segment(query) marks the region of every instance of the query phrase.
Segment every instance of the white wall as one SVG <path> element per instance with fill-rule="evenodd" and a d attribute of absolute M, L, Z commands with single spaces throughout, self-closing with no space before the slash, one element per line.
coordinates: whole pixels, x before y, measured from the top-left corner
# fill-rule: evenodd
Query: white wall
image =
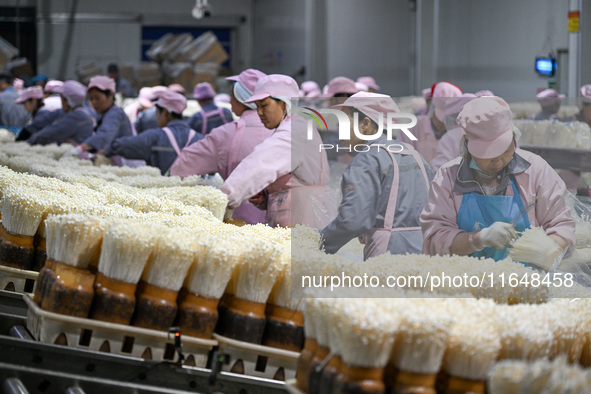
<path fill-rule="evenodd" d="M 412 16 L 407 1 L 373 0 L 327 0 L 327 77 L 345 76 L 353 79 L 365 75 L 373 76 L 383 92 L 396 96 L 407 95 L 411 93 L 412 82 L 410 77 L 412 64 L 410 53 L 411 47 Z"/>
<path fill-rule="evenodd" d="M 68 14 L 74 5 L 74 0 L 42 0 L 33 5 L 38 5 L 38 14 L 44 16 L 39 23 L 38 33 L 39 53 L 39 71 L 49 75 L 75 79 L 75 67 L 91 60 L 104 67 L 111 62 L 139 62 L 141 57 L 141 25 L 160 26 L 230 27 L 236 29 L 232 65 L 236 68 L 245 68 L 250 64 L 251 42 L 252 33 L 250 20 L 252 4 L 252 0 L 226 0 L 213 2 L 213 12 L 211 17 L 198 21 L 192 18 L 190 14 L 195 2 L 191 0 L 162 1 L 158 0 L 126 0 L 78 1 L 76 11 L 80 17 L 89 17 L 90 21 L 77 20 L 73 25 L 69 56 L 65 50 L 64 43 L 67 42 L 69 25 L 63 21 L 56 20 L 56 15 L 63 13 Z"/>
<path fill-rule="evenodd" d="M 63 68 L 62 64 L 68 24 L 41 21 L 38 28 L 39 70 L 52 76 L 63 74 L 68 78 L 73 78 L 75 65 L 85 60 L 96 60 L 105 65 L 110 62 L 137 62 L 140 56 L 141 25 L 169 25 L 184 26 L 235 25 L 232 67 L 238 71 L 248 67 L 257 67 L 266 72 L 278 72 L 293 75 L 305 64 L 307 73 L 297 80 L 312 78 L 324 85 L 330 78 L 341 75 L 356 78 L 361 75 L 374 75 L 384 92 L 398 96 L 413 93 L 414 65 L 414 15 L 407 0 L 212 0 L 214 17 L 195 22 L 189 15 L 195 0 L 104 0 L 100 1 L 78 0 L 77 12 L 89 14 L 125 15 L 131 18 L 126 21 L 107 20 L 103 23 L 75 23 L 71 51 Z M 435 0 L 419 0 L 423 5 L 420 88 L 428 86 L 438 79 L 456 83 L 468 92 L 487 88 L 504 97 L 530 97 L 548 82 L 533 72 L 534 58 L 554 49 L 567 47 L 567 0 L 440 0 L 438 58 L 433 58 L 432 6 Z M 582 14 L 583 44 L 581 83 L 591 83 L 591 4 L 585 0 Z M 75 0 L 19 0 L 20 6 L 37 6 L 40 14 L 67 13 Z M 5 0 L 3 5 L 16 6 L 17 0 Z"/>
<path fill-rule="evenodd" d="M 498 0 L 494 1 L 476 0 L 447 0 L 441 2 L 440 27 L 440 43 L 438 76 L 440 80 L 448 80 L 460 86 L 464 91 L 473 92 L 482 89 L 490 89 L 496 94 L 505 97 L 533 97 L 538 89 L 547 87 L 547 80 L 536 75 L 534 71 L 534 60 L 536 56 L 546 56 L 551 49 L 567 48 L 567 22 L 568 0 Z"/>
<path fill-rule="evenodd" d="M 298 0 L 254 0 L 253 23 L 254 39 L 252 57 L 252 66 L 268 74 L 274 74 L 278 73 L 290 75 L 297 78 L 300 83 L 303 78 L 296 75 L 301 68 L 306 64 L 306 55 L 305 6 L 304 1 Z"/>

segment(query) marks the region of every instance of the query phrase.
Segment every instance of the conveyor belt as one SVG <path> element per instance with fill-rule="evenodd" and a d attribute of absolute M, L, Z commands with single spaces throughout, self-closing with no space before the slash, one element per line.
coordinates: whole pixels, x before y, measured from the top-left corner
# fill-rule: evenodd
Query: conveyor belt
<path fill-rule="evenodd" d="M 28 336 L 25 328 L 27 308 L 23 309 L 21 294 L 2 292 L 0 296 L 0 353 L 0 391 L 5 392 L 16 392 L 21 384 L 31 393 L 103 393 L 108 392 L 125 393 L 166 393 L 170 392 L 264 394 L 287 393 L 282 382 L 226 372 L 220 372 L 214 375 L 210 369 L 183 366 L 131 357 L 42 343 L 21 338 Z M 19 338 L 7 336 L 9 331 Z"/>

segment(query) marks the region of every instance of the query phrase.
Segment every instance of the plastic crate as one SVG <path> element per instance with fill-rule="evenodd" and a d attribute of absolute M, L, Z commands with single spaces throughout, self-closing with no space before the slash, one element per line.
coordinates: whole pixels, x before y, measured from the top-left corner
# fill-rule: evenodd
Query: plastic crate
<path fill-rule="evenodd" d="M 159 331 L 83 318 L 79 318 L 48 312 L 41 309 L 29 296 L 25 295 L 24 298 L 29 308 L 27 315 L 27 327 L 35 339 L 45 343 L 56 344 L 142 358 L 159 361 L 168 361 L 173 362 L 179 360 L 174 346 L 174 335 Z M 217 345 L 217 341 L 197 338 L 182 335 L 182 348 L 185 359 L 184 364 L 199 367 L 206 367 L 211 350 Z"/>
<path fill-rule="evenodd" d="M 0 265 L 0 290 L 12 291 L 20 293 L 33 293 L 38 276 L 38 272 L 26 270 Z"/>
<path fill-rule="evenodd" d="M 218 342 L 218 353 L 226 354 L 230 356 L 229 364 L 223 365 L 222 370 L 236 373 L 240 373 L 251 376 L 278 380 L 283 381 L 287 381 L 295 378 L 298 360 L 300 353 L 271 347 L 234 340 L 214 333 L 214 337 Z"/>

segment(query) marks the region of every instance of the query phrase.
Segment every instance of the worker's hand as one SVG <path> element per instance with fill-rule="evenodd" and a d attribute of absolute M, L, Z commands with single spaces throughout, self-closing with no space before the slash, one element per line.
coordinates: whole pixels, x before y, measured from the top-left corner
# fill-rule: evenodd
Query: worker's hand
<path fill-rule="evenodd" d="M 479 236 L 481 244 L 486 247 L 504 248 L 509 242 L 517 237 L 517 232 L 514 226 L 508 223 L 500 222 L 495 222 L 490 226 L 483 229 L 479 232 Z"/>
<path fill-rule="evenodd" d="M 227 207 L 224 216 L 224 220 L 231 219 L 233 218 L 234 209 L 229 207 Z"/>
<path fill-rule="evenodd" d="M 81 152 L 82 154 L 83 150 L 81 146 L 77 146 L 64 154 L 62 157 L 64 158 L 73 156 L 78 157 Z"/>
<path fill-rule="evenodd" d="M 248 199 L 250 200 L 247 200 L 258 208 L 258 209 L 265 210 L 267 209 L 267 195 L 268 194 L 263 191 Z"/>

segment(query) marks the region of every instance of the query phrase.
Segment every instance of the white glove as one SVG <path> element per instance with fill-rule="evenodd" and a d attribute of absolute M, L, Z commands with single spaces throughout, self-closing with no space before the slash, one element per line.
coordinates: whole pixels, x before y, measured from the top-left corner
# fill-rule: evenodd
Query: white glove
<path fill-rule="evenodd" d="M 62 157 L 64 158 L 72 156 L 74 156 L 78 157 L 79 154 L 83 152 L 83 150 L 81 146 L 77 146 L 64 154 Z"/>
<path fill-rule="evenodd" d="M 481 230 L 479 234 L 481 244 L 486 247 L 503 248 L 513 239 L 517 237 L 517 233 L 516 230 L 512 224 L 501 222 L 495 222 L 490 226 Z"/>

